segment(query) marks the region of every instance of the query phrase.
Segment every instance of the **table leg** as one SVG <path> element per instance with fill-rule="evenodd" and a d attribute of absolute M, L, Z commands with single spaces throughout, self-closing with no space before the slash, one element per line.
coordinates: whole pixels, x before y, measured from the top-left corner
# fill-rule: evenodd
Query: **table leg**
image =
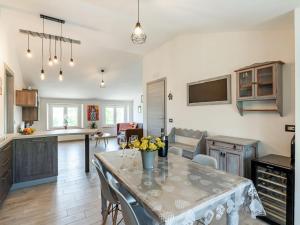
<path fill-rule="evenodd" d="M 90 162 L 89 155 L 89 146 L 90 148 L 89 144 L 90 146 L 89 140 L 89 136 L 87 133 L 85 136 L 85 172 L 89 172 L 89 160 Z"/>
<path fill-rule="evenodd" d="M 239 213 L 238 209 L 235 209 L 230 212 L 232 213 L 227 214 L 227 225 L 238 225 L 239 223 Z"/>

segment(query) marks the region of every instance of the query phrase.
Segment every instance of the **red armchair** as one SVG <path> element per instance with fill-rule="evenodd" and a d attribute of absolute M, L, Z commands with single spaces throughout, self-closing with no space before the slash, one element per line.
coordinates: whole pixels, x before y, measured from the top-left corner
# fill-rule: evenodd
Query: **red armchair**
<path fill-rule="evenodd" d="M 128 142 L 129 140 L 129 138 L 133 135 L 137 135 L 140 140 L 143 136 L 143 124 L 137 123 L 118 123 L 117 126 L 117 134 L 118 144 L 120 139 L 121 138 L 125 137 Z"/>

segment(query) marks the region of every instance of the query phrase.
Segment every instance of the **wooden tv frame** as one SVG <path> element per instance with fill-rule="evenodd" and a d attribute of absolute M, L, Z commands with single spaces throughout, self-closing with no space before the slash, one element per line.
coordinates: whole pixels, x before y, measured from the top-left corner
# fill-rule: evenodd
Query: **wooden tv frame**
<path fill-rule="evenodd" d="M 195 82 L 187 83 L 187 105 L 190 106 L 208 105 L 221 104 L 231 104 L 231 74 L 229 74 L 227 75 L 221 76 L 207 79 Z M 204 84 L 206 83 L 212 87 L 217 87 L 217 85 L 221 85 L 215 82 L 216 81 L 223 81 L 221 80 L 226 80 L 226 100 L 225 98 L 223 99 L 217 100 L 218 96 L 209 96 L 207 97 L 215 100 L 200 101 L 198 102 L 190 102 L 190 87 L 193 86 L 200 84 Z M 209 87 L 204 87 L 207 89 L 210 87 L 208 86 Z"/>

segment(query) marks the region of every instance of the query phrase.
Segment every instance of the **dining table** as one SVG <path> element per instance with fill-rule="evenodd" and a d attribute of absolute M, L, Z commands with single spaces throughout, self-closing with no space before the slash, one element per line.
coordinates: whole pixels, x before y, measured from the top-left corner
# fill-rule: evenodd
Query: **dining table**
<path fill-rule="evenodd" d="M 219 220 L 226 214 L 228 225 L 239 225 L 239 215 L 242 211 L 249 214 L 254 218 L 265 215 L 265 211 L 252 181 L 246 178 L 230 174 L 223 171 L 214 169 L 210 167 L 201 165 L 193 161 L 174 154 L 169 153 L 167 157 L 162 157 L 156 156 L 154 169 L 143 170 L 141 155 L 139 151 L 126 148 L 124 156 L 118 151 L 95 153 L 95 158 L 99 161 L 102 166 L 104 171 L 110 173 L 122 187 L 126 189 L 136 200 L 138 204 L 142 206 L 147 214 L 151 216 L 154 225 L 188 225 L 198 223 L 207 225 L 211 223 L 214 219 Z M 102 216 L 107 208 L 107 201 L 101 193 L 102 201 Z"/>

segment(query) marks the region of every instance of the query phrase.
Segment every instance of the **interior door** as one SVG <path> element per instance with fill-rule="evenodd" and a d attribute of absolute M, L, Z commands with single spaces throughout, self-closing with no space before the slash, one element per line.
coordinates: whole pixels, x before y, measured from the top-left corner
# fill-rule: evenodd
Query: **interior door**
<path fill-rule="evenodd" d="M 147 84 L 147 134 L 149 135 L 160 136 L 161 134 L 161 129 L 165 129 L 165 79 L 161 79 Z"/>

